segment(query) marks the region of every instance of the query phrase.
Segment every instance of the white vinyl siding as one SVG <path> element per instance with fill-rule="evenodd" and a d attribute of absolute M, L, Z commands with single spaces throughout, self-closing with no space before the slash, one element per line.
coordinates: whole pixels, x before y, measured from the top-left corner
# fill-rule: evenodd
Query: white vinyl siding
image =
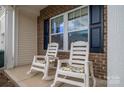
<path fill-rule="evenodd" d="M 18 63 L 17 61 L 16 65 L 21 65 L 28 64 L 32 63 L 33 59 L 33 56 L 37 54 L 37 20 L 36 18 L 26 14 L 22 12 L 19 12 L 18 19 L 19 17 L 18 24 L 18 29 L 19 27 L 18 32 Z"/>

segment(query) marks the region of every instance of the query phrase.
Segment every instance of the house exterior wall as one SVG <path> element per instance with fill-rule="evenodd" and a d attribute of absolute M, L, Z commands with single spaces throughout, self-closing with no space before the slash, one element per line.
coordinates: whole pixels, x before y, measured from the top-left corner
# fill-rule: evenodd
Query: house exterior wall
<path fill-rule="evenodd" d="M 44 20 L 45 20 L 59 14 L 67 11 L 72 9 L 76 7 L 77 7 L 79 6 L 67 5 L 56 5 L 52 6 L 49 6 L 45 8 L 42 11 L 41 9 L 40 15 L 37 20 L 37 44 L 38 42 L 37 50 L 38 48 L 37 53 L 43 55 L 45 54 L 45 50 L 43 50 L 44 38 L 43 33 L 44 29 L 43 25 L 44 27 Z M 93 61 L 93 65 L 95 74 L 95 77 L 103 79 L 107 79 L 107 6 L 104 6 L 104 53 L 90 53 L 89 56 L 89 60 Z M 67 58 L 69 57 L 69 53 L 65 52 L 59 52 L 58 55 L 59 58 Z"/>
<path fill-rule="evenodd" d="M 37 18 L 24 12 L 18 8 L 16 10 L 16 17 L 17 15 L 16 22 L 17 20 L 16 25 L 16 37 L 15 37 L 17 41 L 16 42 L 16 49 L 15 47 L 16 51 L 17 59 L 15 62 L 16 62 L 15 64 L 16 66 L 28 64 L 32 63 L 33 59 L 33 56 L 36 55 L 37 51 L 37 32 L 36 34 L 37 26 Z"/>

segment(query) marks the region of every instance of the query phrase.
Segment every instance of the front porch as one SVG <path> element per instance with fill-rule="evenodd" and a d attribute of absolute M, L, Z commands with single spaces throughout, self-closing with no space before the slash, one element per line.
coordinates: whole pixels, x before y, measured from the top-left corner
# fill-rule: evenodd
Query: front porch
<path fill-rule="evenodd" d="M 43 74 L 41 73 L 33 74 L 35 73 L 33 73 L 29 75 L 27 75 L 27 71 L 29 71 L 30 67 L 30 65 L 25 65 L 23 66 L 19 66 L 12 69 L 9 69 L 4 71 L 8 77 L 14 81 L 17 85 L 17 86 L 22 87 L 50 87 L 50 86 L 53 82 L 53 80 L 45 81 L 47 80 L 42 80 L 42 78 Z M 107 81 L 105 80 L 97 79 L 96 77 L 96 87 L 106 87 L 107 85 Z M 64 84 L 59 84 L 60 87 L 73 87 L 72 85 Z"/>
<path fill-rule="evenodd" d="M 69 39 L 69 37 L 67 32 L 67 28 L 65 25 L 66 31 L 63 30 L 63 26 L 61 29 L 61 24 L 58 25 L 60 25 L 59 30 L 63 31 L 62 37 L 60 36 L 61 41 L 60 39 L 59 41 L 59 36 L 54 36 L 57 38 L 53 38 L 53 41 L 51 41 L 52 36 L 50 35 L 51 31 L 49 25 L 52 24 L 50 20 L 58 15 L 62 15 L 60 14 L 63 13 L 66 15 L 68 14 L 68 11 L 72 11 L 73 8 L 75 12 L 75 9 L 81 10 L 84 6 L 74 6 L 75 5 L 69 6 L 70 5 L 66 6 L 65 5 L 61 6 L 57 5 L 59 6 L 16 6 L 14 9 L 12 6 L 13 11 L 15 11 L 15 28 L 14 34 L 10 36 L 12 38 L 10 39 L 9 39 L 13 45 L 7 45 L 10 46 L 14 46 L 12 47 L 7 47 L 12 51 L 7 52 L 6 63 L 7 70 L 4 71 L 8 77 L 14 81 L 17 85 L 17 86 L 24 87 L 50 87 L 50 86 L 53 82 L 53 80 L 49 81 L 42 80 L 42 78 L 43 74 L 39 73 L 34 75 L 35 74 L 26 75 L 30 68 L 30 67 L 31 66 L 26 64 L 31 64 L 33 59 L 34 55 L 44 55 L 46 54 L 46 50 L 48 43 L 55 42 L 56 42 L 60 45 L 57 56 L 61 59 L 69 58 L 70 53 L 69 52 L 69 45 L 73 42 L 79 40 L 79 41 L 85 39 L 88 40 L 89 30 L 86 28 L 90 26 L 88 24 L 85 29 L 87 32 L 84 31 L 84 39 L 83 37 L 83 28 L 79 29 L 75 29 L 81 31 L 81 33 L 74 32 L 77 34 L 72 33 L 70 39 L 71 41 L 65 39 Z M 97 39 L 96 37 L 100 38 L 99 39 L 96 46 L 101 46 L 101 44 L 104 46 L 100 47 L 98 48 L 100 49 L 95 49 L 94 51 L 90 51 L 94 48 L 90 46 L 89 60 L 93 62 L 94 74 L 97 79 L 97 83 L 96 86 L 99 87 L 106 87 L 107 85 L 107 57 L 107 41 L 106 37 L 107 35 L 107 29 L 106 25 L 103 26 L 105 27 L 100 26 L 98 30 L 101 34 L 97 35 L 97 31 L 93 27 L 92 30 L 95 30 L 93 35 L 94 37 L 94 42 L 92 43 L 96 44 Z M 102 9 L 102 12 L 106 12 L 107 8 L 106 6 L 86 6 L 84 7 L 87 7 L 86 12 L 86 16 L 90 16 L 88 14 L 88 9 L 92 10 L 98 8 L 98 9 Z M 106 24 L 107 20 L 105 18 L 106 18 L 106 14 L 104 14 L 104 20 L 102 15 L 99 17 L 104 21 L 100 25 Z M 62 84 L 58 86 L 67 87 L 71 87 L 71 85 L 63 84 Z M 86 17 L 86 21 L 89 22 L 88 20 L 92 18 Z M 37 10 L 35 14 L 35 12 L 31 12 L 32 9 Z M 14 35 L 15 40 L 12 40 L 13 35 Z M 101 12 L 99 11 L 97 15 L 99 15 Z M 105 40 L 101 39 L 105 36 Z M 99 29 L 104 28 L 104 31 Z M 82 15 L 78 18 L 83 17 Z M 7 35 L 9 36 L 10 31 Z M 66 20 L 67 22 L 67 18 L 65 16 Z M 63 38 L 66 36 L 68 38 Z M 76 17 L 73 19 L 76 20 Z M 103 35 L 102 31 L 103 32 L 105 33 Z M 65 24 L 67 24 L 64 20 Z M 61 44 L 62 42 L 63 40 L 63 44 Z M 100 41 L 102 43 L 98 43 Z M 81 24 L 83 23 L 78 22 Z M 5 42 L 8 43 L 9 41 Z M 57 9 L 56 10 L 56 11 L 53 10 Z M 91 12 L 94 13 L 96 12 Z M 101 23 L 100 19 L 99 20 Z"/>

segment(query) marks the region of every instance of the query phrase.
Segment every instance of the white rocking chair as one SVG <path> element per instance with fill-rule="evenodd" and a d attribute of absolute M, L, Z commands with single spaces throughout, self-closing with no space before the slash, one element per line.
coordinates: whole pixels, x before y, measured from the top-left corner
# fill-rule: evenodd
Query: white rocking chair
<path fill-rule="evenodd" d="M 44 74 L 43 78 L 41 79 L 49 80 L 54 79 L 54 77 L 55 75 L 48 76 L 49 67 L 50 68 L 54 68 L 54 66 L 53 62 L 54 64 L 57 58 L 58 44 L 56 43 L 50 43 L 52 44 L 48 44 L 48 48 L 46 54 L 46 56 L 42 56 L 38 55 L 34 56 L 34 57 L 30 71 L 27 73 L 29 74 L 33 71 L 31 70 L 40 71 L 38 72 L 43 72 Z"/>
<path fill-rule="evenodd" d="M 92 62 L 88 61 L 89 52 L 88 49 L 89 51 L 88 43 L 86 42 L 80 41 L 76 41 L 78 42 L 75 42 L 71 44 L 70 59 L 68 59 L 58 60 L 57 70 L 56 72 L 55 79 L 52 85 L 51 86 L 51 87 L 55 86 L 57 81 L 73 85 L 77 86 L 86 87 L 90 86 L 89 81 L 91 77 L 93 82 L 93 84 L 91 85 L 95 86 L 96 81 L 94 76 Z M 66 64 L 68 65 L 65 65 Z"/>

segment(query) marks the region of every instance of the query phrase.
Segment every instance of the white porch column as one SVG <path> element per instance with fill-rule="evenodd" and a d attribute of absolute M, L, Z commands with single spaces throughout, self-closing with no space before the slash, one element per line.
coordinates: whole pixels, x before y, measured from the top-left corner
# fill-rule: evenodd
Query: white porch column
<path fill-rule="evenodd" d="M 13 40 L 14 35 L 13 37 L 14 31 L 14 22 L 13 18 L 14 14 L 14 9 L 10 6 L 4 6 L 6 10 L 5 19 L 5 60 L 6 68 L 10 68 L 14 67 L 14 45 L 13 47 L 14 40 L 13 42 L 14 38 Z"/>
<path fill-rule="evenodd" d="M 112 86 L 110 87 L 117 86 L 124 86 L 124 6 L 108 6 L 108 86 Z"/>

